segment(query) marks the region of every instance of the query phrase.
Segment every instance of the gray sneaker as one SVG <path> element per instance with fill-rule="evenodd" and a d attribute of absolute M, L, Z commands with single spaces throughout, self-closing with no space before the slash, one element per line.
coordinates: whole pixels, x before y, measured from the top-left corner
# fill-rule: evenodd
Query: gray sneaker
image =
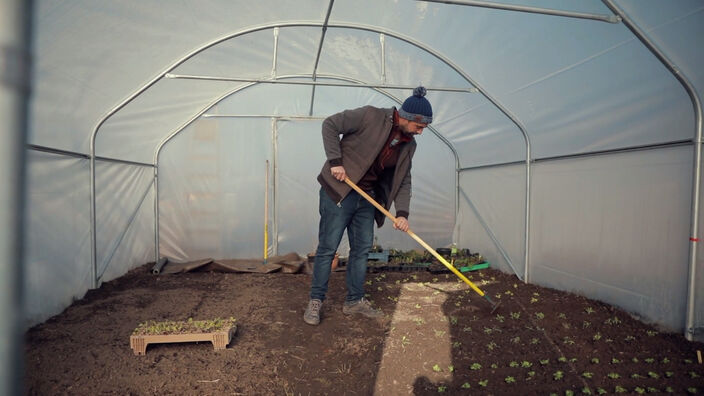
<path fill-rule="evenodd" d="M 360 299 L 360 300 L 352 302 L 345 302 L 343 306 L 343 313 L 347 315 L 356 314 L 361 314 L 367 317 L 372 318 L 379 318 L 383 317 L 383 312 L 372 307 L 370 301 L 364 298 Z"/>
<path fill-rule="evenodd" d="M 322 301 L 318 299 L 310 299 L 307 307 L 304 314 L 303 318 L 306 323 L 312 325 L 318 325 L 320 322 L 320 313 L 322 306 Z"/>

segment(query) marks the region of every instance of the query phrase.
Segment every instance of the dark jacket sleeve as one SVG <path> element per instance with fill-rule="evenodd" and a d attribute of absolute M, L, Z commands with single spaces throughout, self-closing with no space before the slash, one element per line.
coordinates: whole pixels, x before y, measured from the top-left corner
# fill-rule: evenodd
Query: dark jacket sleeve
<path fill-rule="evenodd" d="M 344 135 L 356 132 L 360 129 L 363 124 L 365 107 L 343 111 L 327 117 L 323 122 L 322 129 L 323 144 L 327 160 L 331 166 L 337 166 L 342 165 L 342 154 L 340 146 L 340 135 Z"/>

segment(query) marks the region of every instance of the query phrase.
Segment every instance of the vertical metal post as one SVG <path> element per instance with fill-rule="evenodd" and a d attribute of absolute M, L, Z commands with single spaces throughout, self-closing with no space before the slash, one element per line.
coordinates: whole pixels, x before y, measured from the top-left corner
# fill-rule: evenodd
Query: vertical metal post
<path fill-rule="evenodd" d="M 273 29 L 274 42 L 273 47 L 272 68 L 271 75 L 272 76 L 270 77 L 275 78 L 277 74 L 277 66 L 278 48 L 279 28 L 277 27 Z"/>
<path fill-rule="evenodd" d="M 22 294 L 23 284 L 22 267 L 24 195 L 25 180 L 24 163 L 27 124 L 29 87 L 31 12 L 33 2 L 21 0 L 0 1 L 0 131 L 0 204 L 0 275 L 0 352 L 0 394 L 11 395 L 23 393 L 22 378 L 23 371 L 22 346 Z"/>
<path fill-rule="evenodd" d="M 386 78 L 385 57 L 385 36 L 382 32 L 379 36 L 380 41 L 381 53 L 381 82 L 382 84 L 386 84 Z"/>
<path fill-rule="evenodd" d="M 155 264 L 159 262 L 160 257 L 159 244 L 159 199 L 158 176 L 158 166 L 155 161 L 153 172 L 154 204 L 154 240 Z"/>
<path fill-rule="evenodd" d="M 278 196 L 278 142 L 278 120 L 276 117 L 272 117 L 271 127 L 272 131 L 273 159 L 272 157 L 272 177 L 273 183 L 272 187 L 273 219 L 272 245 L 273 255 L 278 255 L 278 239 L 279 235 L 278 230 Z"/>

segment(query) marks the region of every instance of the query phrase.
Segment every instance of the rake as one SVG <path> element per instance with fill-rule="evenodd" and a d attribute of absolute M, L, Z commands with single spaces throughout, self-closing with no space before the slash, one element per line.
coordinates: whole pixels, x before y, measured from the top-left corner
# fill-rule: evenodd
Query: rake
<path fill-rule="evenodd" d="M 406 232 L 409 236 L 415 240 L 451 271 L 458 277 L 467 284 L 478 294 L 491 304 L 492 308 L 490 313 L 494 313 L 499 306 L 500 302 L 496 303 L 485 293 L 459 271 L 429 245 L 413 232 L 409 228 Z M 347 184 L 379 210 L 387 217 L 395 223 L 396 222 L 396 218 L 382 206 L 347 177 L 343 180 Z"/>

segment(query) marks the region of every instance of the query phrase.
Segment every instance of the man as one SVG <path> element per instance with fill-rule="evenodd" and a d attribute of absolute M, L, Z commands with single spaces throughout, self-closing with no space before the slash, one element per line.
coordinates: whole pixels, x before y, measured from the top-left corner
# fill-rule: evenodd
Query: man
<path fill-rule="evenodd" d="M 323 144 L 327 160 L 317 178 L 321 185 L 319 196 L 319 241 L 315 257 L 310 298 L 304 317 L 305 323 L 318 326 L 331 270 L 330 265 L 345 230 L 348 234 L 350 249 L 346 272 L 347 297 L 342 309 L 344 314 L 359 314 L 372 318 L 382 317 L 383 313 L 373 308 L 364 295 L 364 287 L 368 254 L 373 242 L 374 221 L 381 227 L 385 219 L 384 215 L 344 182 L 347 177 L 387 209 L 394 203 L 396 210 L 395 230 L 407 231 L 411 191 L 411 161 L 416 148 L 415 135 L 420 135 L 425 127 L 432 121 L 432 107 L 425 97 L 426 89 L 422 86 L 414 89 L 412 96 L 406 99 L 399 111 L 394 108 L 382 109 L 370 106 L 340 112 L 325 119 L 322 128 Z"/>

